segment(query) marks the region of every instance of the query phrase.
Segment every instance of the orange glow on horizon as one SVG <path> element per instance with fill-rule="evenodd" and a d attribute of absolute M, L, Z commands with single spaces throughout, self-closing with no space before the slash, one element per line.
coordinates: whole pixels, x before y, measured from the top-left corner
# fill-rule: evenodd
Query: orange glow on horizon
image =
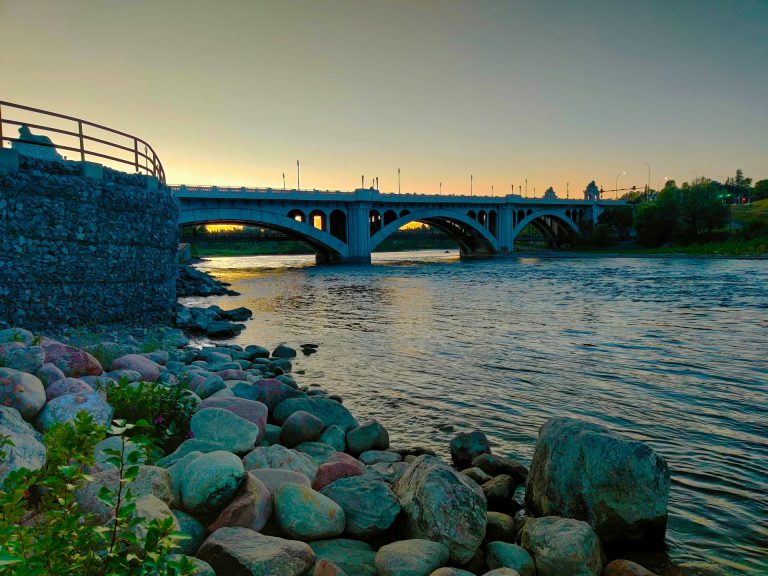
<path fill-rule="evenodd" d="M 207 232 L 225 232 L 238 231 L 243 230 L 244 226 L 243 225 L 225 224 L 213 224 L 209 225 L 206 225 L 205 228 Z"/>

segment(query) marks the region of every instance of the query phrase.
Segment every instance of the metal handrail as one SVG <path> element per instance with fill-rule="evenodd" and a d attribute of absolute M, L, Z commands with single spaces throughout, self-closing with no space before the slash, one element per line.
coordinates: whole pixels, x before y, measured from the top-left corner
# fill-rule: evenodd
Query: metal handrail
<path fill-rule="evenodd" d="M 0 100 L 0 147 L 4 146 L 4 141 L 21 143 L 70 151 L 80 153 L 80 161 L 86 161 L 87 157 L 95 157 L 133 166 L 137 173 L 141 172 L 156 177 L 161 183 L 166 184 L 164 168 L 159 158 L 152 147 L 144 140 L 133 135 L 82 119 L 62 114 Z M 55 143 L 51 137 L 51 143 L 35 142 L 13 137 L 5 136 L 3 132 L 3 126 L 26 127 L 62 135 L 78 138 L 79 146 L 69 146 L 59 143 Z M 36 123 L 25 122 L 7 118 L 4 109 L 21 110 L 45 116 L 58 118 L 76 123 L 77 127 L 76 131 L 63 129 Z M 84 126 L 105 131 L 132 140 L 134 146 L 128 146 L 112 141 L 84 134 Z M 86 142 L 100 144 L 129 153 L 132 158 L 120 157 L 86 149 Z M 144 147 L 145 152 L 140 151 L 140 145 Z"/>

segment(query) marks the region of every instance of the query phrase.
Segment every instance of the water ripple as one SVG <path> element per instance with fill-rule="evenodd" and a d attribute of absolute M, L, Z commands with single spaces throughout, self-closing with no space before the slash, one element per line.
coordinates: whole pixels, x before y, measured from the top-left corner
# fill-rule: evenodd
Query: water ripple
<path fill-rule="evenodd" d="M 231 283 L 243 296 L 229 298 L 189 299 L 228 307 L 248 306 L 256 315 L 237 341 L 271 346 L 284 341 L 295 345 L 309 340 L 320 344 L 319 354 L 297 359 L 296 366 L 307 370 L 302 383 L 319 384 L 345 395 L 345 402 L 359 418 L 376 418 L 386 425 L 396 445 L 425 445 L 445 453 L 448 441 L 456 431 L 479 427 L 487 432 L 496 451 L 529 460 L 540 424 L 555 415 L 571 415 L 605 425 L 653 445 L 669 462 L 673 475 L 668 540 L 671 555 L 679 560 L 712 560 L 730 574 L 767 574 L 768 510 L 768 323 L 768 262 L 749 260 L 625 259 L 603 258 L 519 258 L 466 263 L 436 252 L 404 255 L 377 255 L 377 266 L 314 267 L 306 257 L 217 258 L 201 265 Z"/>

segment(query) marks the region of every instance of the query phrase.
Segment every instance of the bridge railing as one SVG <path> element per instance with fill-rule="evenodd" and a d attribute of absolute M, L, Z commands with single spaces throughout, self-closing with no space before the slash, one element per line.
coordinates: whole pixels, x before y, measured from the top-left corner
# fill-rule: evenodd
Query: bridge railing
<path fill-rule="evenodd" d="M 136 172 L 154 176 L 165 185 L 165 172 L 159 158 L 152 147 L 144 140 L 133 135 L 79 118 L 0 100 L 0 147 L 5 147 L 5 142 L 22 144 L 26 146 L 38 146 L 78 153 L 80 161 L 104 160 L 118 164 L 132 166 Z M 19 129 L 23 127 L 43 132 L 34 134 L 29 138 L 10 136 L 9 128 Z M 47 136 L 51 142 L 40 141 L 35 136 Z"/>
<path fill-rule="evenodd" d="M 213 193 L 220 192 L 260 193 L 277 194 L 296 194 L 296 192 L 318 194 L 351 194 L 353 192 L 337 190 L 327 190 L 305 189 L 298 190 L 289 188 L 255 187 L 239 187 L 208 185 L 170 185 L 169 187 L 172 191 L 207 192 Z"/>

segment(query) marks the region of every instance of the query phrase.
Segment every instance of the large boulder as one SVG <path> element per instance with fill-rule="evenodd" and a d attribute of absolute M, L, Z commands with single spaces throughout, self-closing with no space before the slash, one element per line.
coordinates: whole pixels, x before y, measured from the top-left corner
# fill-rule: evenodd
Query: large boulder
<path fill-rule="evenodd" d="M 31 420 L 44 406 L 46 399 L 45 390 L 40 380 L 31 374 L 10 368 L 0 368 L 0 404 L 16 409 L 25 420 Z"/>
<path fill-rule="evenodd" d="M 81 392 L 83 393 L 67 394 L 54 398 L 47 402 L 36 418 L 36 426 L 39 430 L 46 431 L 55 423 L 73 421 L 78 413 L 82 411 L 88 412 L 97 424 L 108 427 L 111 421 L 114 410 L 99 392 Z"/>
<path fill-rule="evenodd" d="M 453 560 L 462 565 L 472 558 L 485 536 L 487 505 L 482 491 L 473 481 L 446 465 L 438 458 L 423 454 L 415 460 L 392 487 L 401 504 L 405 521 L 405 530 L 408 537 L 428 539 L 443 543 L 448 549 Z"/>
<path fill-rule="evenodd" d="M 45 357 L 45 351 L 43 347 L 39 346 L 29 346 L 19 343 L 9 343 L 7 344 L 0 344 L 0 358 L 2 359 L 4 367 L 10 368 L 29 373 L 35 373 L 42 367 Z"/>
<path fill-rule="evenodd" d="M 349 431 L 346 437 L 346 442 L 348 451 L 353 454 L 360 454 L 367 451 L 376 450 L 386 450 L 389 446 L 389 436 L 387 430 L 378 421 L 369 421 Z"/>
<path fill-rule="evenodd" d="M 53 364 L 61 370 L 65 376 L 77 378 L 86 375 L 100 375 L 103 371 L 102 367 L 98 360 L 86 351 L 74 347 L 59 343 L 54 343 L 45 346 L 45 363 L 49 363 Z"/>
<path fill-rule="evenodd" d="M 209 397 L 202 401 L 200 408 L 221 408 L 229 411 L 257 425 L 261 431 L 256 442 L 258 443 L 262 441 L 265 436 L 268 413 L 268 408 L 263 403 L 242 398 L 232 397 L 228 398 L 220 397 Z"/>
<path fill-rule="evenodd" d="M 236 526 L 248 528 L 258 532 L 265 526 L 271 515 L 273 507 L 272 494 L 260 480 L 248 473 L 245 480 L 231 502 L 221 511 L 215 521 L 209 527 L 209 531 L 213 532 L 224 526 Z"/>
<path fill-rule="evenodd" d="M 31 331 L 21 328 L 8 328 L 0 330 L 0 344 L 11 343 L 20 343 L 28 345 L 34 341 L 34 335 Z"/>
<path fill-rule="evenodd" d="M 274 469 L 291 470 L 303 474 L 309 478 L 310 482 L 314 481 L 317 471 L 317 466 L 314 462 L 311 457 L 298 451 L 286 448 L 280 445 L 274 445 L 266 447 L 257 447 L 243 458 L 243 464 L 247 470 L 260 469 Z"/>
<path fill-rule="evenodd" d="M 559 576 L 566 574 L 573 576 L 600 576 L 605 562 L 605 557 L 599 538 L 588 523 L 578 520 L 550 516 L 529 519 L 521 531 L 521 545 L 534 559 L 537 576 Z"/>
<path fill-rule="evenodd" d="M 312 441 L 316 440 L 322 432 L 325 426 L 324 422 L 319 418 L 307 412 L 301 411 L 297 411 L 290 415 L 282 425 L 280 439 L 282 444 L 287 447 L 292 448 L 303 442 Z"/>
<path fill-rule="evenodd" d="M 271 412 L 279 405 L 288 399 L 305 397 L 305 393 L 295 389 L 288 385 L 278 380 L 272 379 L 263 379 L 253 383 L 243 382 L 239 382 L 231 388 L 233 394 L 237 397 L 261 402 L 267 406 Z"/>
<path fill-rule="evenodd" d="M 305 486 L 297 484 L 284 484 L 275 490 L 274 497 L 274 513 L 278 524 L 283 531 L 292 537 L 302 540 L 312 540 L 332 538 L 342 533 L 345 527 L 345 516 L 341 507 L 331 499 Z"/>
<path fill-rule="evenodd" d="M 327 561 L 337 566 L 350 576 L 377 576 L 375 561 L 376 554 L 369 543 L 363 541 L 339 538 L 334 539 L 310 542 L 310 546 L 314 552 L 318 561 Z"/>
<path fill-rule="evenodd" d="M 489 568 L 494 569 L 506 567 L 516 570 L 522 576 L 536 576 L 536 569 L 534 561 L 530 554 L 523 548 L 515 544 L 505 542 L 495 541 L 489 543 L 486 547 L 485 559 Z"/>
<path fill-rule="evenodd" d="M 345 520 L 345 533 L 355 538 L 367 539 L 385 532 L 390 528 L 401 511 L 401 507 L 397 499 L 387 484 L 382 481 L 366 476 L 358 476 L 340 479 L 325 487 L 320 492 L 338 504 L 344 512 Z"/>
<path fill-rule="evenodd" d="M 325 398 L 311 397 L 299 397 L 287 399 L 280 403 L 274 410 L 272 416 L 278 424 L 282 424 L 292 413 L 302 410 L 316 416 L 322 420 L 326 426 L 338 425 L 346 431 L 350 430 L 357 427 L 358 423 L 346 407 L 336 401 Z"/>
<path fill-rule="evenodd" d="M 102 488 L 107 488 L 115 499 L 120 482 L 120 471 L 115 467 L 92 475 L 91 480 L 75 492 L 76 500 L 83 511 L 94 514 L 99 522 L 106 523 L 112 518 L 114 511 L 99 500 L 99 493 Z M 155 466 L 140 465 L 136 479 L 127 486 L 136 498 L 153 495 L 169 506 L 173 506 L 176 501 L 171 487 L 170 473 L 165 469 Z"/>
<path fill-rule="evenodd" d="M 46 401 L 49 401 L 57 397 L 67 394 L 71 394 L 94 391 L 93 387 L 83 380 L 76 378 L 63 378 L 49 385 L 45 390 Z"/>
<path fill-rule="evenodd" d="M 167 504 L 156 496 L 152 494 L 148 494 L 136 500 L 132 519 L 140 519 L 144 521 L 138 524 L 133 530 L 139 540 L 139 544 L 142 548 L 148 534 L 148 528 L 147 524 L 154 520 L 163 521 L 168 518 L 172 518 L 174 531 L 180 531 L 180 526 L 178 521 Z"/>
<path fill-rule="evenodd" d="M 11 472 L 24 468 L 34 471 L 42 468 L 46 462 L 46 451 L 42 435 L 23 419 L 16 409 L 5 406 L 0 406 L 0 436 L 10 439 L 14 444 L 0 447 L 0 451 L 6 455 L 0 459 L 0 487 Z"/>
<path fill-rule="evenodd" d="M 470 467 L 473 459 L 482 454 L 491 453 L 490 445 L 486 436 L 483 432 L 475 430 L 471 432 L 459 434 L 452 439 L 450 443 L 450 451 L 452 460 L 455 466 L 460 470 Z"/>
<path fill-rule="evenodd" d="M 247 420 L 228 410 L 220 408 L 203 408 L 194 414 L 190 423 L 190 428 L 195 438 L 217 442 L 223 445 L 228 452 L 243 453 L 252 450 L 261 432 L 259 426 Z"/>
<path fill-rule="evenodd" d="M 410 539 L 391 543 L 381 547 L 377 552 L 375 563 L 379 576 L 428 576 L 435 570 L 443 566 L 448 562 L 449 556 L 448 549 L 442 543 L 421 539 Z"/>
<path fill-rule="evenodd" d="M 276 469 L 252 469 L 248 472 L 259 480 L 272 493 L 280 486 L 289 483 L 302 485 L 308 487 L 313 487 L 308 477 L 301 473 L 290 470 Z"/>
<path fill-rule="evenodd" d="M 46 387 L 58 380 L 65 378 L 64 373 L 57 367 L 53 364 L 49 363 L 44 363 L 34 374 L 42 381 L 44 387 Z"/>
<path fill-rule="evenodd" d="M 127 354 L 116 359 L 111 363 L 111 371 L 120 370 L 130 370 L 140 373 L 142 381 L 156 382 L 160 373 L 160 366 L 152 360 L 139 354 Z"/>
<path fill-rule="evenodd" d="M 662 540 L 665 534 L 670 483 L 670 474 L 666 461 L 648 445 L 616 434 L 601 426 L 571 418 L 553 418 L 541 427 L 536 445 L 526 489 L 526 506 L 536 516 L 560 516 L 588 521 L 603 541 L 610 543 L 625 541 Z"/>
<path fill-rule="evenodd" d="M 241 461 L 238 457 L 230 452 L 222 451 L 215 451 L 199 456 L 187 465 L 186 474 L 181 480 L 180 491 L 182 504 L 185 510 L 193 514 L 202 514 L 215 512 L 221 510 L 234 496 L 246 474 Z"/>
<path fill-rule="evenodd" d="M 216 574 L 230 576 L 302 576 L 308 573 L 315 562 L 315 556 L 311 548 L 305 543 L 263 535 L 247 528 L 237 527 L 225 527 L 217 530 L 203 543 L 197 553 L 197 557 L 205 561 L 215 570 Z"/>
<path fill-rule="evenodd" d="M 205 539 L 206 533 L 206 528 L 201 522 L 191 515 L 181 510 L 175 509 L 171 509 L 179 526 L 179 531 L 184 534 L 187 538 L 179 542 L 177 550 L 182 554 L 193 555 L 197 550 Z"/>
<path fill-rule="evenodd" d="M 210 452 L 224 450 L 224 446 L 217 442 L 193 438 L 186 440 L 172 453 L 157 461 L 157 465 L 167 468 L 172 466 L 181 459 L 193 452 L 208 453 Z"/>
<path fill-rule="evenodd" d="M 341 453 L 335 453 L 346 457 L 335 458 L 325 462 L 318 467 L 316 477 L 313 483 L 314 488 L 319 490 L 341 479 L 350 477 L 361 476 L 365 473 L 366 469 L 363 464 L 347 454 Z"/>

